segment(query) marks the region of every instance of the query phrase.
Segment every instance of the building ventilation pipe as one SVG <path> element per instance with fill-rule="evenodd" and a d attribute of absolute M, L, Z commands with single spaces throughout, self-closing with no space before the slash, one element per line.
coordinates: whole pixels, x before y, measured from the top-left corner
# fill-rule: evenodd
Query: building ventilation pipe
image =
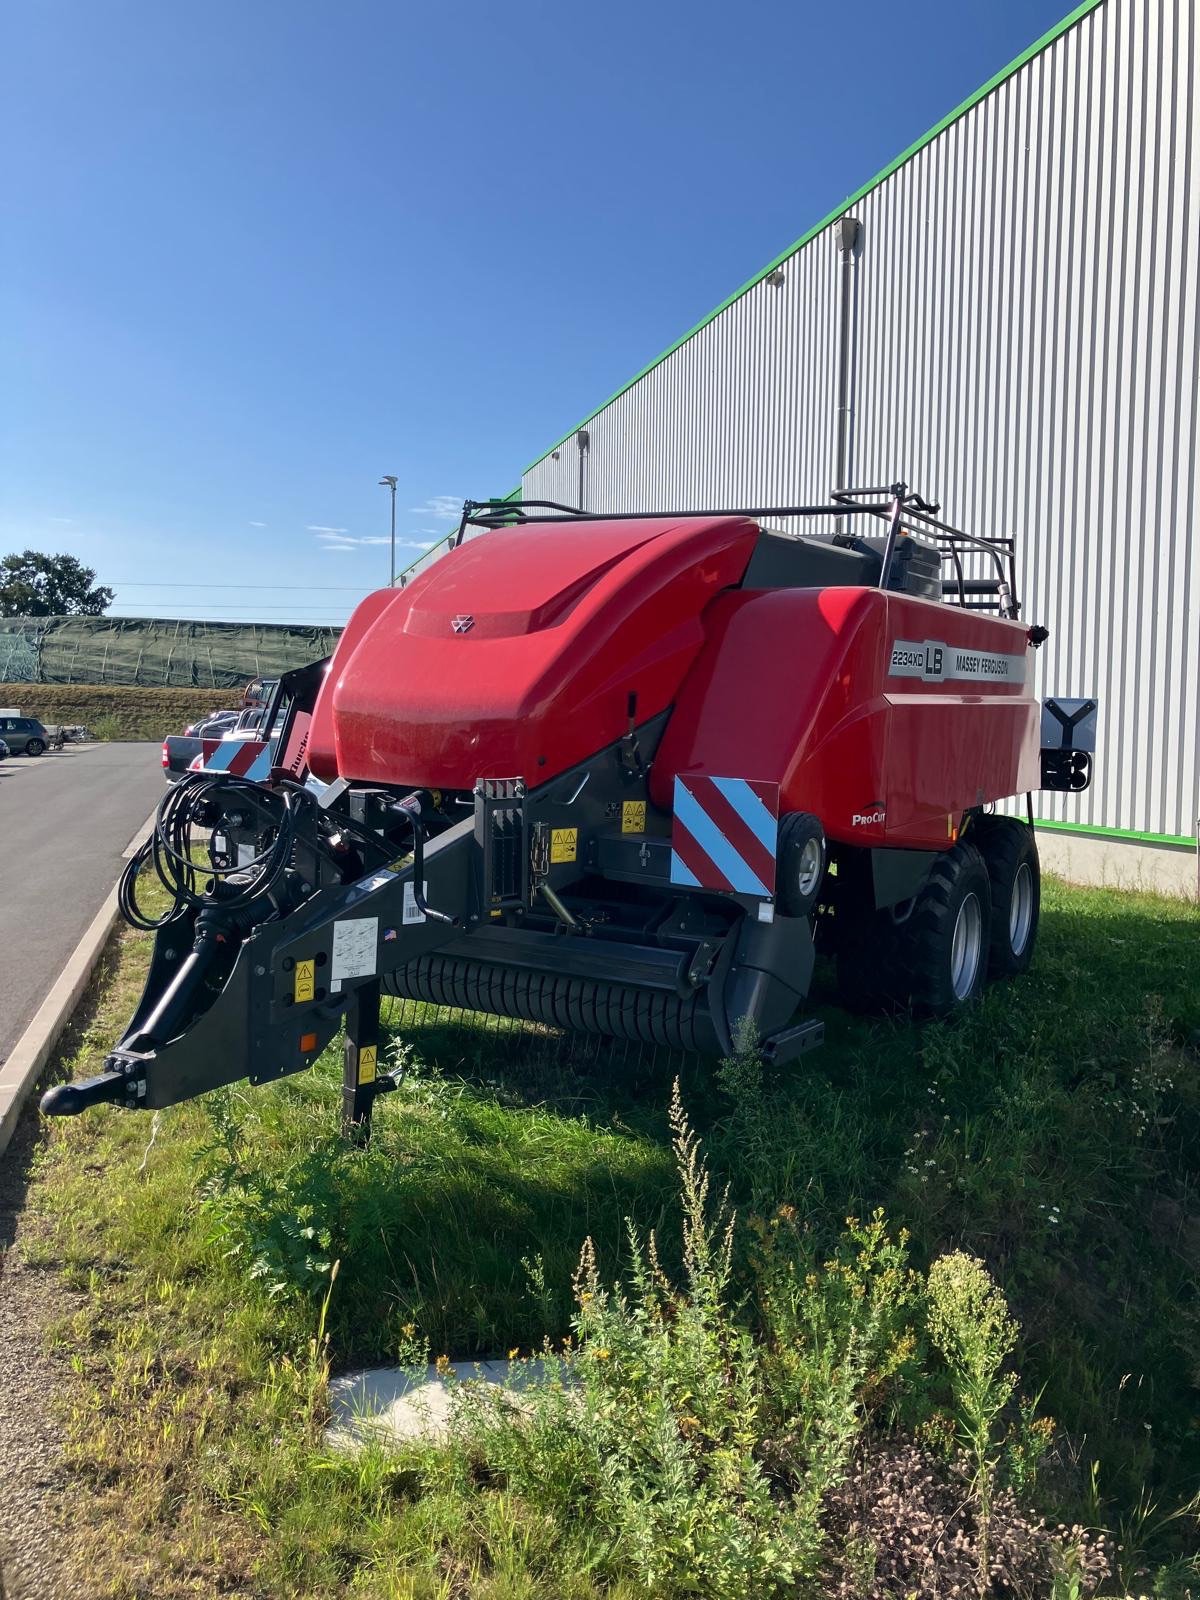
<path fill-rule="evenodd" d="M 852 370 L 855 287 L 854 270 L 862 235 L 862 225 L 856 217 L 844 216 L 837 223 L 837 241 L 841 259 L 841 271 L 837 389 L 835 463 L 835 484 L 838 489 L 849 488 L 851 483 L 852 409 Z"/>

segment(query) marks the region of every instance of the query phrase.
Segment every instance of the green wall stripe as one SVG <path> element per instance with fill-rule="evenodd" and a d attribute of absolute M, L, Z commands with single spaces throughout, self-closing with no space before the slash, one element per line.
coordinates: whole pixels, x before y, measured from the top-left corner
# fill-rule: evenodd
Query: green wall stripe
<path fill-rule="evenodd" d="M 876 188 L 927 145 L 1027 63 L 1100 5 L 1104 0 L 1084 0 L 1077 7 L 977 90 L 859 189 L 831 211 L 819 222 L 666 349 L 580 422 L 547 448 L 524 471 L 530 471 L 686 343 L 870 192 Z"/>
<path fill-rule="evenodd" d="M 1103 826 L 1035 818 L 1035 828 L 1076 833 L 1087 836 L 1122 841 L 1137 842 L 1195 849 L 1198 842 L 1196 837 L 1180 836 L 1122 829 Z"/>

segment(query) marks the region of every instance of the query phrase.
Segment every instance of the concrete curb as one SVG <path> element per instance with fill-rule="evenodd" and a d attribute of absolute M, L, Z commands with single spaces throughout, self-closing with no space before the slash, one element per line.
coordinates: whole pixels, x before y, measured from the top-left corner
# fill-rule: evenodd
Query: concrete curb
<path fill-rule="evenodd" d="M 117 894 L 115 885 L 76 947 L 34 1018 L 0 1069 L 0 1157 L 8 1145 L 26 1099 L 62 1034 L 94 971 L 118 916 Z"/>
<path fill-rule="evenodd" d="M 122 860 L 128 861 L 135 855 L 156 824 L 158 812 L 157 804 L 140 829 L 134 835 L 122 855 Z"/>

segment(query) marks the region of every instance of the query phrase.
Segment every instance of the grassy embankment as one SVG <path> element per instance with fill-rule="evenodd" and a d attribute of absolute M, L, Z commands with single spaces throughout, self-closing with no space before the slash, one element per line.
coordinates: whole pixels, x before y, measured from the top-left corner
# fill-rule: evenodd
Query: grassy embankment
<path fill-rule="evenodd" d="M 178 731 L 205 711 L 237 707 L 242 699 L 240 690 L 161 688 L 108 685 L 0 684 L 0 704 L 18 707 L 23 714 L 36 717 L 47 724 L 83 724 L 99 740 L 142 740 L 159 739 Z"/>
<path fill-rule="evenodd" d="M 163 1114 L 151 1143 L 148 1119 L 105 1111 L 53 1128 L 30 1189 L 40 1258 L 89 1292 L 87 1309 L 58 1331 L 76 1374 L 67 1397 L 75 1538 L 94 1593 L 120 1595 L 516 1596 L 1034 1594 L 1064 1599 L 1091 1593 L 1106 1564 L 1093 1540 L 1038 1530 L 1031 1516 L 1113 1530 L 1102 1592 L 1187 1596 L 1196 1586 L 1199 1385 L 1200 916 L 1185 904 L 1049 885 L 1036 968 L 954 1025 L 851 1018 L 830 1007 L 825 1050 L 765 1080 L 753 1060 L 681 1070 L 682 1103 L 704 1149 L 671 1138 L 669 1073 L 575 1059 L 522 1032 L 496 1033 L 459 1018 L 416 1016 L 392 1042 L 410 1068 L 406 1085 L 380 1103 L 369 1151 L 338 1140 L 338 1061 L 266 1090 L 236 1089 Z M 564 1349 L 569 1373 L 522 1422 L 465 1404 L 450 1444 L 342 1460 L 321 1448 L 327 1365 Z M 145 940 L 125 932 L 106 967 L 73 1070 L 90 1071 L 128 1016 L 146 956 Z M 719 1190 L 739 1209 L 726 1265 Z M 584 1237 L 593 1240 L 597 1271 L 575 1272 Z M 702 1159 L 714 1174 L 707 1200 L 697 1190 Z M 624 1304 L 605 1288 L 624 1273 Z M 655 1227 L 661 1267 L 645 1253 Z"/>

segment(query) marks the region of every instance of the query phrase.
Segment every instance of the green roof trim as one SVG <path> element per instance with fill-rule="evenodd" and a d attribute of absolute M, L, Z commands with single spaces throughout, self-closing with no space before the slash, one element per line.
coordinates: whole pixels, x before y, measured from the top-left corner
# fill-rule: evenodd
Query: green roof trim
<path fill-rule="evenodd" d="M 530 471 L 636 384 L 814 238 L 908 161 L 1029 61 L 1048 47 L 1101 4 L 1104 0 L 1085 0 L 1080 4 L 880 171 L 721 303 L 577 424 L 539 455 L 524 471 Z"/>
<path fill-rule="evenodd" d="M 1199 841 L 1193 837 L 1129 830 L 1104 826 L 1035 818 L 1035 828 L 1071 832 L 1098 838 L 1145 843 L 1191 849 L 1195 849 Z"/>

